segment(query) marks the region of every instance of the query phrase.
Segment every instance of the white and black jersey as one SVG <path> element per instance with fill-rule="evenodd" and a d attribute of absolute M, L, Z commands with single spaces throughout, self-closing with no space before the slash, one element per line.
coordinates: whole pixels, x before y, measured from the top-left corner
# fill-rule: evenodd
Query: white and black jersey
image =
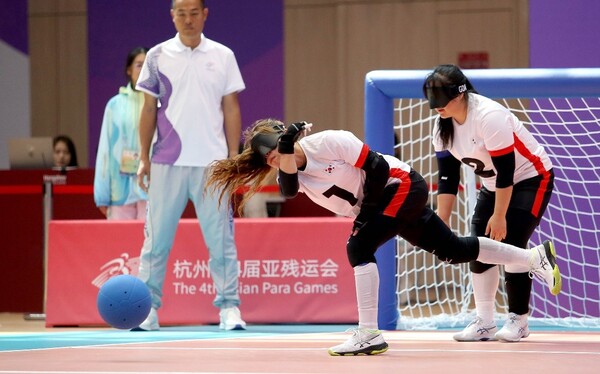
<path fill-rule="evenodd" d="M 471 92 L 468 96 L 468 110 L 466 120 L 463 124 L 459 124 L 453 120 L 454 134 L 449 150 L 444 149 L 439 134 L 439 122 L 436 122 L 433 133 L 433 141 L 434 149 L 438 157 L 443 157 L 444 153 L 448 152 L 458 160 L 474 168 L 476 174 L 481 177 L 482 185 L 491 191 L 496 191 L 496 178 L 498 173 L 492 161 L 492 157 L 502 156 L 514 151 L 515 157 L 515 168 L 513 178 L 513 184 L 539 175 L 546 174 L 552 168 L 552 164 L 544 149 L 524 126 L 520 120 L 506 108 L 493 100 Z"/>
<path fill-rule="evenodd" d="M 364 195 L 365 171 L 361 169 L 369 151 L 369 147 L 350 132 L 342 130 L 326 130 L 303 138 L 298 142 L 306 155 L 306 164 L 303 170 L 298 170 L 299 191 L 304 193 L 315 203 L 339 215 L 354 218 L 358 215 Z M 410 184 L 409 173 L 411 169 L 409 165 L 389 155 L 382 155 L 390 167 L 390 174 L 387 184 L 402 183 Z M 387 211 L 383 214 L 394 216 L 396 212 Z M 402 201 L 396 201 L 396 205 L 400 206 Z M 401 195 L 395 200 L 404 199 Z M 392 204 L 389 209 L 393 209 Z"/>

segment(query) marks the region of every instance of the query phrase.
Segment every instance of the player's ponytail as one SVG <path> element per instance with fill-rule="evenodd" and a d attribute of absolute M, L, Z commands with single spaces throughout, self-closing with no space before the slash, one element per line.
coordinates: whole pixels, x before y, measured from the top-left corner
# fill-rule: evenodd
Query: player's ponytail
<path fill-rule="evenodd" d="M 438 126 L 439 138 L 441 139 L 443 148 L 446 150 L 451 148 L 453 139 L 454 131 L 452 120 L 452 118 L 443 118 L 439 117 L 439 122 Z"/>
<path fill-rule="evenodd" d="M 264 119 L 256 122 L 248 129 L 244 133 L 245 142 L 242 151 L 237 155 L 231 158 L 215 161 L 211 163 L 205 188 L 205 193 L 210 192 L 219 194 L 219 203 L 223 203 L 223 199 L 226 195 L 228 199 L 227 203 L 231 204 L 237 192 L 243 192 L 242 196 L 237 205 L 237 211 L 242 216 L 243 208 L 247 201 L 256 193 L 275 170 L 265 163 L 264 156 L 252 148 L 252 139 L 257 136 L 268 134 L 277 134 L 277 128 L 273 125 L 282 125 L 281 122 L 271 119 Z"/>

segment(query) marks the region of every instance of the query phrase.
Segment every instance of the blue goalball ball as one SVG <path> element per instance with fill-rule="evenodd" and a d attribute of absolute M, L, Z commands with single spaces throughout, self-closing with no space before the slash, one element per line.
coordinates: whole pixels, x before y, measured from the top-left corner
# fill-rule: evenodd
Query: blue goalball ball
<path fill-rule="evenodd" d="M 144 282 L 134 276 L 128 275 L 120 275 L 110 278 L 100 289 L 97 298 L 97 308 L 102 319 L 111 326 L 118 329 L 130 329 L 139 326 L 146 319 L 150 312 L 151 306 L 151 294 Z"/>

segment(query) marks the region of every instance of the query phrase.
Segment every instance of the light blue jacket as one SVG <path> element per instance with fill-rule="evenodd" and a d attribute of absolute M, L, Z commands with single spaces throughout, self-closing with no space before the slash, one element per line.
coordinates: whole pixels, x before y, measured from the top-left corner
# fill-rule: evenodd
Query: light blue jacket
<path fill-rule="evenodd" d="M 144 100 L 143 93 L 134 90 L 129 86 L 120 88 L 119 94 L 111 98 L 106 105 L 97 152 L 94 183 L 94 198 L 96 206 L 119 206 L 134 203 L 140 200 L 146 200 L 148 195 L 138 186 L 136 173 L 126 174 L 121 171 L 121 162 L 124 150 L 140 153 L 139 134 L 139 119 Z"/>

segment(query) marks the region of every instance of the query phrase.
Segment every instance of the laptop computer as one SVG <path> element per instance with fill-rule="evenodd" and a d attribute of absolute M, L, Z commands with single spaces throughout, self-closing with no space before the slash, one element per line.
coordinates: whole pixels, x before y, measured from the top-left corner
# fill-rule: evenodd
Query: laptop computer
<path fill-rule="evenodd" d="M 53 165 L 53 139 L 50 137 L 30 137 L 28 138 L 13 138 L 8 140 L 8 152 L 10 169 L 50 169 Z"/>

